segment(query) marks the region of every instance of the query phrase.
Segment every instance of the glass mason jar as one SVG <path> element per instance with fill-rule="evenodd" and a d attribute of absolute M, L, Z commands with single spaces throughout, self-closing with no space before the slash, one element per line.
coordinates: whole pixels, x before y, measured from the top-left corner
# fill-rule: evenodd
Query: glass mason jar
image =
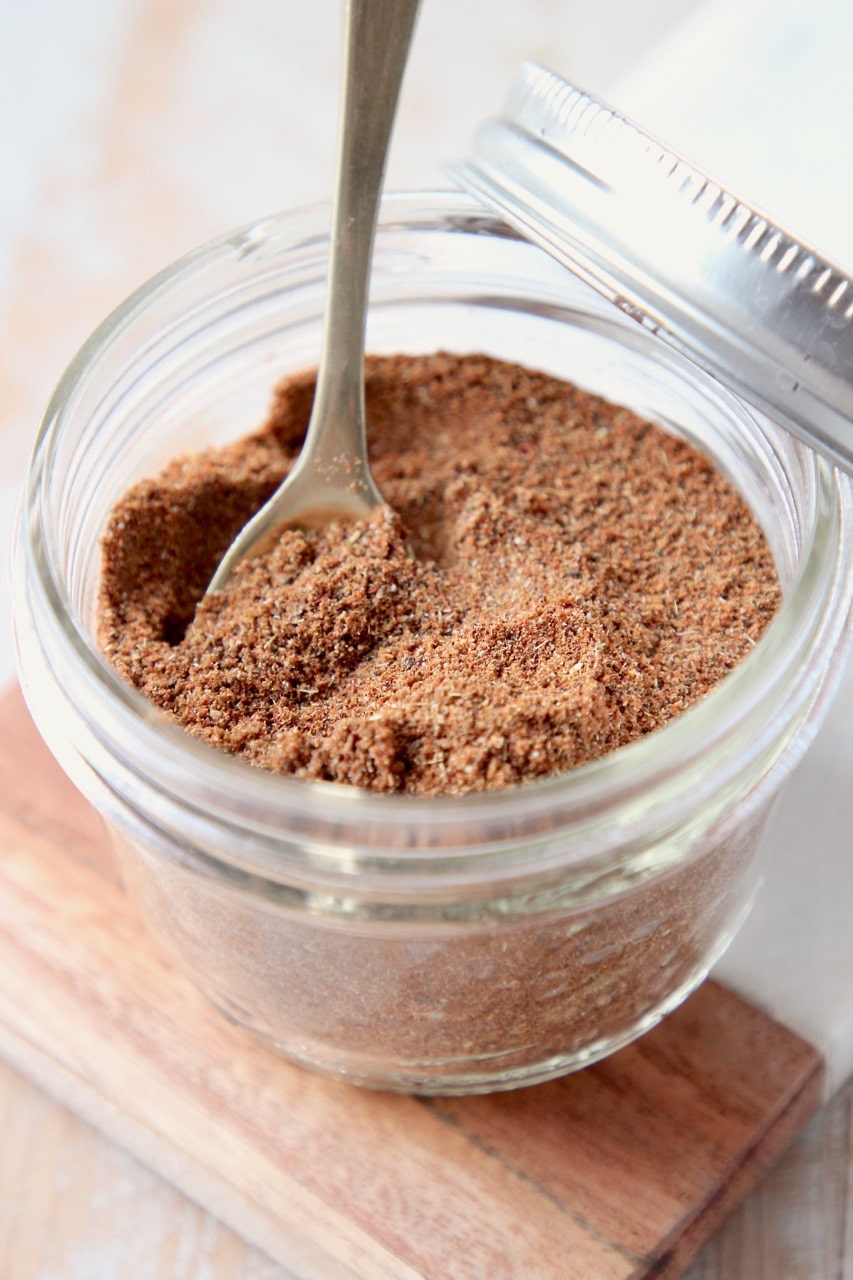
<path fill-rule="evenodd" d="M 38 437 L 17 529 L 13 571 L 21 679 L 36 723 L 59 761 L 104 818 L 121 856 L 127 887 L 195 982 L 222 1010 L 304 1065 L 367 1085 L 430 1093 L 479 1091 L 539 1081 L 592 1062 L 638 1036 L 686 997 L 726 947 L 748 911 L 759 878 L 758 837 L 774 795 L 815 732 L 848 638 L 851 603 L 851 482 L 602 301 L 552 260 L 462 195 L 429 193 L 386 198 L 376 242 L 367 348 L 373 352 L 477 351 L 546 370 L 632 408 L 707 450 L 746 498 L 768 534 L 785 602 L 751 655 L 704 700 L 659 732 L 568 774 L 492 793 L 430 799 L 380 794 L 264 773 L 187 735 L 116 676 L 94 645 L 101 534 L 112 504 L 140 477 L 156 473 L 172 456 L 251 431 L 263 420 L 274 382 L 317 362 L 323 309 L 328 216 L 325 208 L 270 218 L 191 254 L 147 284 L 103 323 L 62 378 Z"/>

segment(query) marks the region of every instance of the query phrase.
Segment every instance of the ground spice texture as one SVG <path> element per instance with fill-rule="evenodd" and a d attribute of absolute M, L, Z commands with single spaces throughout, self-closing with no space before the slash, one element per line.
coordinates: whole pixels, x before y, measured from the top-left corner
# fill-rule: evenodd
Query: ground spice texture
<path fill-rule="evenodd" d="M 368 358 L 366 385 L 372 468 L 391 509 L 373 519 L 314 532 L 288 531 L 270 552 L 240 567 L 223 594 L 203 596 L 215 566 L 234 535 L 290 470 L 304 437 L 313 396 L 313 374 L 292 377 L 277 389 L 269 419 L 257 433 L 229 446 L 177 459 L 158 477 L 139 483 L 117 504 L 104 537 L 99 642 L 117 671 L 192 733 L 267 770 L 375 789 L 435 796 L 503 787 L 570 769 L 661 727 L 710 691 L 755 645 L 781 601 L 772 558 L 760 528 L 735 490 L 701 452 L 632 413 L 547 375 L 480 355 Z"/>

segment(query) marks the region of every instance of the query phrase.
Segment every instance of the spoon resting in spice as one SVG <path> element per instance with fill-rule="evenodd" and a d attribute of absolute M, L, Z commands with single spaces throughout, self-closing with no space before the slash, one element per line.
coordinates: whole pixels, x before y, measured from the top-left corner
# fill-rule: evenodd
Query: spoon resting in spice
<path fill-rule="evenodd" d="M 334 520 L 365 519 L 385 504 L 371 473 L 367 457 L 364 364 L 365 327 L 371 258 L 383 175 L 399 93 L 420 0 L 344 0 L 345 39 L 336 182 L 332 218 L 323 341 L 312 412 L 303 448 L 293 469 L 273 495 L 236 536 L 208 585 L 208 593 L 223 591 L 237 563 L 269 550 L 285 527 L 318 528 Z"/>

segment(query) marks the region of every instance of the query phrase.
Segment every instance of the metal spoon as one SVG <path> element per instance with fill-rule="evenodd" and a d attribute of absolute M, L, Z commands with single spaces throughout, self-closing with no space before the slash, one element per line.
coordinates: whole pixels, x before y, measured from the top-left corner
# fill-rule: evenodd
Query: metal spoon
<path fill-rule="evenodd" d="M 420 0 L 344 0 L 345 41 L 335 197 L 333 209 L 323 342 L 313 408 L 306 438 L 297 462 L 283 483 L 236 537 L 218 566 L 207 593 L 222 591 L 238 562 L 269 549 L 285 527 L 321 527 L 334 519 L 360 519 L 386 504 L 373 479 L 367 459 L 364 371 L 365 325 L 371 257 L 385 163 L 398 97 Z"/>

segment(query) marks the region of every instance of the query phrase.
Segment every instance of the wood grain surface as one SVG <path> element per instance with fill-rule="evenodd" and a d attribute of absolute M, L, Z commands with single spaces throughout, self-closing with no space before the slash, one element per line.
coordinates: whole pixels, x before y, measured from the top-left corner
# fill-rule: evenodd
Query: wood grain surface
<path fill-rule="evenodd" d="M 712 982 L 645 1039 L 585 1072 L 536 1088 L 483 1098 L 423 1100 L 361 1091 L 320 1079 L 286 1063 L 219 1016 L 155 947 L 117 881 L 100 824 L 50 760 L 15 692 L 0 707 L 0 1045 L 10 1062 L 128 1148 L 299 1277 L 532 1277 L 588 1280 L 675 1276 L 802 1128 L 819 1101 L 823 1067 L 817 1051 Z"/>
<path fill-rule="evenodd" d="M 217 1280 L 298 1280 L 294 1274 L 248 1243 L 128 1153 L 45 1094 L 33 1083 L 0 1061 L 0 1275 L 5 1280 Z M 853 1256 L 853 1186 L 847 1178 L 848 1154 L 853 1148 L 853 1081 L 815 1117 L 778 1164 L 703 1249 L 685 1273 L 682 1280 L 851 1280 L 853 1269 L 844 1259 Z M 518 1280 L 536 1280 L 528 1272 Z"/>

